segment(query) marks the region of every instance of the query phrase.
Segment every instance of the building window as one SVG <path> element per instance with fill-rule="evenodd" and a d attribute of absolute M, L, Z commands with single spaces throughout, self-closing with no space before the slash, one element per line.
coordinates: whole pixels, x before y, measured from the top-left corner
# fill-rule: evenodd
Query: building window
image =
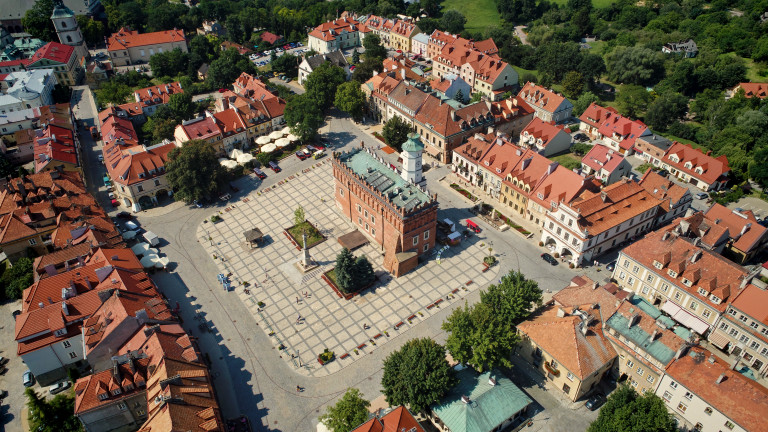
<path fill-rule="evenodd" d="M 358 217 L 358 224 L 361 225 L 363 224 L 362 218 Z"/>
<path fill-rule="evenodd" d="M 647 285 L 643 285 L 642 293 L 644 294 L 648 294 L 649 292 L 649 287 Z"/>
<path fill-rule="evenodd" d="M 628 260 L 625 259 L 623 263 L 623 265 L 625 268 L 629 268 L 629 264 L 630 264 Z"/>
<path fill-rule="evenodd" d="M 644 368 L 643 370 L 640 366 L 637 370 L 637 374 L 640 376 L 644 375 Z"/>
<path fill-rule="evenodd" d="M 369 217 L 369 215 L 367 211 L 368 210 L 364 210 L 364 217 L 367 218 Z"/>
<path fill-rule="evenodd" d="M 630 276 L 627 280 L 627 284 L 631 286 L 632 285 L 634 284 L 634 279 L 631 277 Z"/>
<path fill-rule="evenodd" d="M 30 239 L 28 240 L 29 244 L 33 246 L 37 244 L 37 243 L 36 239 Z"/>
<path fill-rule="evenodd" d="M 71 343 L 68 341 L 63 341 L 62 343 L 64 348 L 69 348 L 71 347 Z"/>
<path fill-rule="evenodd" d="M 748 344 L 749 338 L 745 335 L 747 334 L 743 334 L 739 337 L 739 341 L 746 344 L 747 342 Z"/>
<path fill-rule="evenodd" d="M 627 361 L 626 365 L 630 368 L 631 368 L 635 365 L 634 364 L 631 360 L 627 360 Z"/>
<path fill-rule="evenodd" d="M 423 247 L 423 252 L 426 252 L 427 251 L 429 246 L 428 244 L 424 244 Z"/>
<path fill-rule="evenodd" d="M 667 292 L 669 288 L 669 285 L 665 283 L 663 283 L 661 287 L 663 292 Z"/>
<path fill-rule="evenodd" d="M 697 303 L 692 301 L 689 306 L 690 309 L 694 311 L 697 309 L 698 305 Z"/>
<path fill-rule="evenodd" d="M 69 352 L 69 355 L 70 359 L 73 359 L 77 358 L 77 353 L 75 352 Z"/>
<path fill-rule="evenodd" d="M 739 320 L 745 323 L 748 321 L 747 317 L 744 315 L 740 315 L 739 318 Z"/>
<path fill-rule="evenodd" d="M 575 377 L 574 376 L 571 372 L 567 373 L 567 379 L 571 381 L 573 381 Z"/>
<path fill-rule="evenodd" d="M 142 416 L 146 415 L 146 412 L 144 410 L 140 409 L 138 410 L 136 410 L 136 415 L 141 417 Z"/>
<path fill-rule="evenodd" d="M 720 326 L 719 327 L 720 329 L 725 331 L 726 330 L 727 330 L 729 326 L 725 322 L 721 322 Z"/>
<path fill-rule="evenodd" d="M 735 424 L 730 421 L 726 421 L 725 424 L 725 425 L 727 428 L 732 430 L 735 426 Z"/>
<path fill-rule="evenodd" d="M 705 318 L 709 318 L 711 314 L 711 311 L 707 309 L 706 309 L 702 312 L 702 316 Z"/>
<path fill-rule="evenodd" d="M 569 394 L 570 390 L 570 386 L 566 385 L 568 384 L 563 384 L 563 391 L 567 394 Z"/>
<path fill-rule="evenodd" d="M 138 192 L 143 192 L 144 188 L 143 190 L 143 186 L 139 185 L 137 187 Z"/>
<path fill-rule="evenodd" d="M 676 292 L 674 296 L 675 300 L 678 300 L 679 301 L 681 297 L 681 293 L 680 292 Z"/>
<path fill-rule="evenodd" d="M 729 335 L 733 337 L 736 337 L 738 335 L 738 331 L 734 328 L 731 328 L 729 332 Z"/>
<path fill-rule="evenodd" d="M 711 415 L 713 411 L 711 407 L 706 407 L 704 411 L 706 415 Z"/>
<path fill-rule="evenodd" d="M 412 240 L 412 244 L 415 245 L 417 245 L 419 240 L 419 237 L 418 236 L 414 236 Z"/>
<path fill-rule="evenodd" d="M 681 403 L 678 404 L 677 409 L 683 413 L 685 413 L 687 409 L 687 405 L 686 405 L 681 402 Z"/>
<path fill-rule="evenodd" d="M 662 398 L 667 402 L 671 401 L 672 395 L 670 392 L 666 391 L 665 391 Z"/>
<path fill-rule="evenodd" d="M 155 179 L 154 182 L 155 186 L 160 186 L 160 181 L 157 179 Z"/>
<path fill-rule="evenodd" d="M 646 279 L 647 282 L 652 283 L 654 278 L 653 275 L 649 274 Z"/>
<path fill-rule="evenodd" d="M 691 400 L 692 400 L 693 395 L 692 393 L 687 391 L 684 396 L 686 399 Z"/>
<path fill-rule="evenodd" d="M 758 350 L 760 346 L 756 341 L 752 341 L 750 345 L 750 348 L 756 351 Z"/>
<path fill-rule="evenodd" d="M 428 230 L 426 231 L 425 231 L 423 235 L 424 239 L 425 240 L 429 239 L 429 237 L 430 231 Z"/>
<path fill-rule="evenodd" d="M 373 215 L 371 215 L 371 223 L 375 224 L 375 216 Z"/>
<path fill-rule="evenodd" d="M 750 324 L 750 328 L 751 327 L 756 330 L 759 329 L 759 325 L 755 322 L 753 320 Z"/>
<path fill-rule="evenodd" d="M 339 188 L 339 194 L 340 196 L 344 196 L 344 190 L 341 188 Z"/>
<path fill-rule="evenodd" d="M 655 381 L 655 377 L 651 375 L 650 374 L 647 378 L 647 380 L 649 383 L 653 383 Z"/>
<path fill-rule="evenodd" d="M 633 266 L 633 270 L 632 268 L 633 273 L 637 274 L 639 271 L 639 267 L 637 266 Z"/>
<path fill-rule="evenodd" d="M 670 387 L 674 389 L 677 389 L 678 387 L 678 383 L 677 383 L 673 381 L 670 382 Z"/>
<path fill-rule="evenodd" d="M 365 230 L 368 231 L 369 231 L 369 227 L 368 223 L 365 223 Z"/>
<path fill-rule="evenodd" d="M 375 236 L 376 233 L 375 228 L 371 228 L 371 235 Z"/>
<path fill-rule="evenodd" d="M 117 405 L 120 410 L 121 411 L 125 411 L 127 408 L 127 406 L 122 402 L 121 402 Z"/>

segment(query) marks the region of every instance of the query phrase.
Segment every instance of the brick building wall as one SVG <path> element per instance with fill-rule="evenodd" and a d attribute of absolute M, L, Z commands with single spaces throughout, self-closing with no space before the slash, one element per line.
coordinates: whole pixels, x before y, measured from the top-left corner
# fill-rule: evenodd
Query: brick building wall
<path fill-rule="evenodd" d="M 416 258 L 434 249 L 436 236 L 437 202 L 433 201 L 406 213 L 391 203 L 387 197 L 369 186 L 349 169 L 334 159 L 333 168 L 335 190 L 334 195 L 337 208 L 367 236 L 375 241 L 388 256 L 403 252 L 416 252 Z M 398 277 L 416 266 L 413 262 L 399 266 L 390 259 L 385 259 L 384 267 Z"/>

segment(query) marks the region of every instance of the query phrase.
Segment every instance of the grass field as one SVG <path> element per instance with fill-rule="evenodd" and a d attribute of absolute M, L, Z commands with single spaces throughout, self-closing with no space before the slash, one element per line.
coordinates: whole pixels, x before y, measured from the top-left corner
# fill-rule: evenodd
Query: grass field
<path fill-rule="evenodd" d="M 592 0 L 592 3 L 595 8 L 604 8 L 609 6 L 613 3 L 615 3 L 615 0 Z M 566 5 L 567 1 L 568 0 L 549 0 L 553 3 L 555 3 L 561 5 Z"/>
<path fill-rule="evenodd" d="M 564 154 L 552 157 L 550 159 L 557 162 L 561 165 L 568 169 L 572 169 L 577 168 L 581 166 L 581 158 L 571 153 Z"/>
<path fill-rule="evenodd" d="M 497 9 L 495 0 L 446 0 L 442 3 L 444 12 L 451 9 L 459 11 L 467 18 L 467 22 L 465 26 L 466 31 L 484 31 L 487 27 L 499 26 L 501 19 Z"/>

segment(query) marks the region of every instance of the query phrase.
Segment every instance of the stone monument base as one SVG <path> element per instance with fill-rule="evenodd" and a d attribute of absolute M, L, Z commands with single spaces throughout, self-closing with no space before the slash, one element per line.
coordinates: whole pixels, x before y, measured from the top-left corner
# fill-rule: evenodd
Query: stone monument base
<path fill-rule="evenodd" d="M 319 265 L 313 261 L 309 261 L 309 266 L 305 266 L 303 260 L 301 259 L 293 263 L 294 267 L 298 270 L 303 273 L 307 273 L 319 267 Z"/>

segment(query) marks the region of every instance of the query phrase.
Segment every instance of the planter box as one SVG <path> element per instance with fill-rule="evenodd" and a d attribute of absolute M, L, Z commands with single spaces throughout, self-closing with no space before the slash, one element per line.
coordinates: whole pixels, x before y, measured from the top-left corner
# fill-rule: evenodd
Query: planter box
<path fill-rule="evenodd" d="M 346 293 L 341 290 L 333 281 L 328 275 L 330 273 L 336 269 L 332 268 L 321 275 L 321 277 L 336 293 L 340 298 L 344 298 L 345 300 L 349 300 L 353 298 L 363 291 L 373 286 L 376 282 L 376 279 L 370 284 L 362 288 L 355 292 L 351 293 Z"/>
<path fill-rule="evenodd" d="M 315 246 L 327 240 L 327 239 L 310 221 L 305 221 L 306 224 L 308 224 L 310 230 L 314 230 L 319 239 L 310 239 L 310 234 L 308 234 L 308 240 L 307 249 L 310 249 Z M 298 226 L 297 225 L 293 225 L 283 230 L 286 236 L 300 251 L 302 247 L 302 239 L 299 232 L 299 236 L 297 239 L 290 231 Z"/>

